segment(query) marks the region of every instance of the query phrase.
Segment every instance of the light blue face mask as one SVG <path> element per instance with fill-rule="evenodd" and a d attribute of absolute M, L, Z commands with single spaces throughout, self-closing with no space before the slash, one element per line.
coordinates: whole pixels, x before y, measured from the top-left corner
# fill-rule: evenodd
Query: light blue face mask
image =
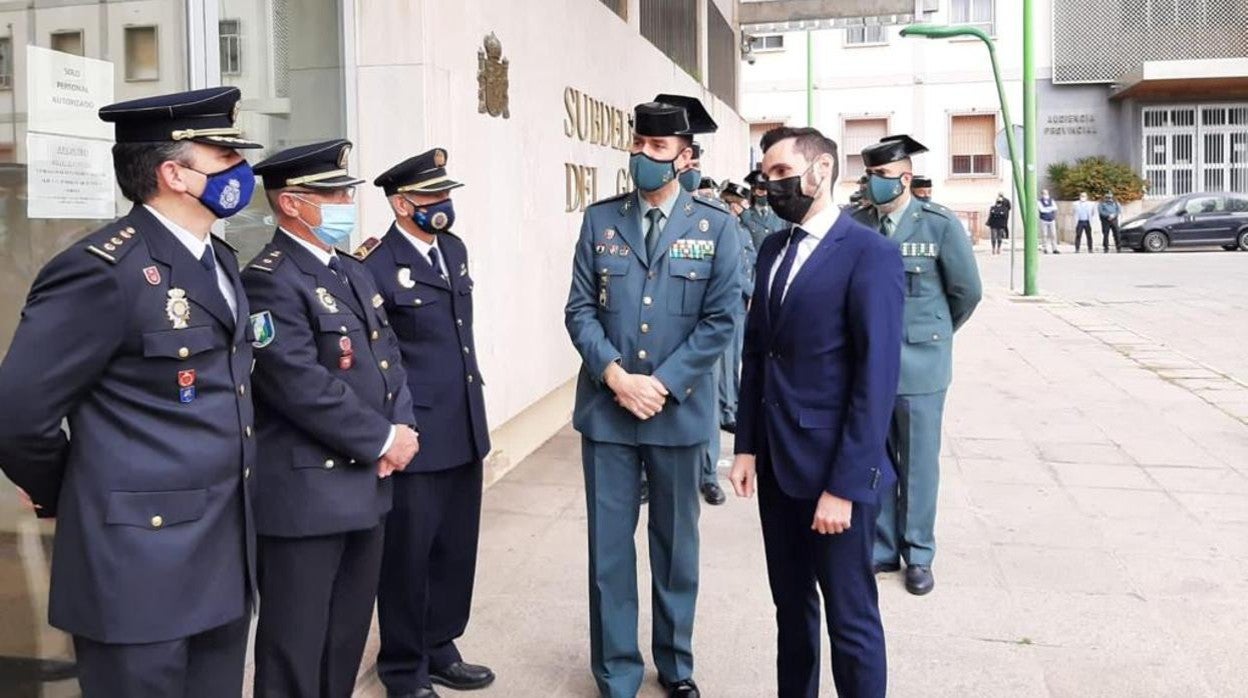
<path fill-rule="evenodd" d="M 651 158 L 643 153 L 636 153 L 630 156 L 630 174 L 634 183 L 639 190 L 649 192 L 661 189 L 676 176 L 674 163 L 675 159 L 668 161 L 661 161 Z"/>
<path fill-rule="evenodd" d="M 892 178 L 874 174 L 870 174 L 868 184 L 867 195 L 875 205 L 885 205 L 895 200 L 903 194 L 906 188 L 901 176 Z"/>
<path fill-rule="evenodd" d="M 702 178 L 700 170 L 694 169 L 689 169 L 679 174 L 678 178 L 683 189 L 687 192 L 692 193 L 696 191 Z"/>
<path fill-rule="evenodd" d="M 332 247 L 336 246 L 346 241 L 355 229 L 357 221 L 357 209 L 354 203 L 344 204 L 317 204 L 297 196 L 302 201 L 313 204 L 319 208 L 321 213 L 321 224 L 317 226 L 306 225 L 321 242 Z"/>

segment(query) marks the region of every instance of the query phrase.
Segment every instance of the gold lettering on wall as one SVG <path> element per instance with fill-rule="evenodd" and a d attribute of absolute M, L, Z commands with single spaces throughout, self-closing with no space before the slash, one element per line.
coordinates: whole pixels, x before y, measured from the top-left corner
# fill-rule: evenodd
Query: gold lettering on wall
<path fill-rule="evenodd" d="M 563 132 L 567 138 L 625 153 L 631 151 L 632 135 L 629 112 L 596 99 L 572 87 L 566 87 L 563 94 L 564 111 Z M 566 213 L 583 212 L 599 198 L 598 166 L 565 162 L 565 209 Z M 631 191 L 633 187 L 627 167 L 617 169 L 615 179 L 615 195 Z"/>

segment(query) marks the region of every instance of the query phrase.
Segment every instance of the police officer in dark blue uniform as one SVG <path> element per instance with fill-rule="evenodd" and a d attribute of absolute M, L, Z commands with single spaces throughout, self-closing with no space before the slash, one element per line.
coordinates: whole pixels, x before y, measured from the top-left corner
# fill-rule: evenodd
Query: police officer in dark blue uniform
<path fill-rule="evenodd" d="M 684 108 L 666 103 L 646 103 L 636 107 L 630 173 L 638 190 L 589 206 L 576 247 L 565 325 L 582 359 L 573 424 L 581 432 L 589 534 L 591 667 L 601 693 L 612 698 L 635 697 L 644 678 L 644 665 L 637 643 L 637 596 L 634 534 L 638 520 L 641 472 L 644 467 L 650 485 L 649 526 L 654 615 L 653 657 L 667 695 L 696 698 L 691 641 L 698 582 L 698 472 L 707 447 L 708 429 L 716 417 L 713 366 L 732 336 L 735 313 L 740 300 L 736 223 L 721 207 L 690 196 L 676 179 L 692 157 L 690 121 Z"/>
<path fill-rule="evenodd" d="M 255 695 L 334 698 L 351 696 L 370 625 L 382 555 L 384 517 L 391 507 L 390 473 L 404 469 L 418 448 L 411 401 L 397 341 L 374 281 L 360 262 L 335 250 L 355 229 L 354 187 L 362 182 L 346 172 L 350 142 L 340 139 L 280 151 L 256 166 L 279 227 L 272 240 L 242 273 L 250 304 L 256 361 L 254 376 L 259 440 L 256 505 L 261 603 L 255 646 Z"/>
<path fill-rule="evenodd" d="M 113 158 L 120 189 L 135 205 L 127 215 L 93 233 L 54 258 L 37 276 L 0 374 L 0 462 L 6 475 L 25 492 L 40 518 L 57 518 L 49 606 L 50 624 L 73 634 L 83 696 L 210 698 L 240 694 L 254 581 L 254 535 L 248 501 L 256 458 L 249 373 L 253 354 L 246 335 L 248 309 L 233 248 L 210 233 L 211 224 L 246 207 L 255 181 L 238 148 L 258 148 L 233 125 L 240 91 L 225 86 L 104 106 L 99 116 L 117 127 Z"/>
<path fill-rule="evenodd" d="M 396 219 L 382 239 L 368 238 L 355 253 L 375 279 L 399 340 L 417 418 L 422 427 L 422 449 L 404 473 L 394 478 L 394 507 L 388 516 L 378 606 L 381 640 L 377 671 L 390 696 L 434 697 L 434 682 L 458 690 L 481 689 L 494 681 L 490 668 L 465 663 L 454 642 L 465 632 L 470 613 L 477 555 L 483 480 L 483 460 L 491 448 L 473 332 L 473 283 L 464 241 L 451 232 L 456 218 L 450 191 L 463 185 L 446 176 L 447 151 L 437 147 L 399 163 L 376 178 L 374 184 L 385 191 Z"/>
<path fill-rule="evenodd" d="M 956 215 L 944 206 L 913 196 L 912 156 L 927 151 L 921 143 L 906 135 L 889 136 L 861 151 L 868 174 L 867 192 L 871 203 L 854 214 L 855 220 L 882 233 L 898 246 L 905 265 L 906 291 L 899 385 L 889 437 L 889 450 L 898 474 L 897 487 L 882 498 L 874 550 L 874 565 L 877 572 L 898 572 L 904 559 L 906 565 L 906 589 L 914 595 L 925 595 L 934 588 L 935 524 L 938 491 L 941 430 L 946 393 L 952 379 L 952 349 L 954 333 L 968 320 L 982 298 L 982 286 L 970 240 Z"/>

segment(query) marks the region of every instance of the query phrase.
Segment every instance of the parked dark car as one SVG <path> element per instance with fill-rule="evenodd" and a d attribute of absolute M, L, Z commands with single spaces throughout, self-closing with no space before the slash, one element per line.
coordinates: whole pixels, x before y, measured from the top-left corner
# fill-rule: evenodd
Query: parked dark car
<path fill-rule="evenodd" d="M 1203 192 L 1190 194 L 1169 200 L 1124 223 L 1120 231 L 1121 245 L 1138 251 L 1161 252 L 1172 246 L 1220 246 L 1227 250 L 1248 250 L 1248 195 L 1231 193 Z"/>

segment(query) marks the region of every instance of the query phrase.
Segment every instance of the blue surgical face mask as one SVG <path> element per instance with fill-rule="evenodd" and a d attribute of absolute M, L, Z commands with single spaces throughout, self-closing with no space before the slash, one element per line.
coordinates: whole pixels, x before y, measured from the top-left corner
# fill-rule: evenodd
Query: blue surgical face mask
<path fill-rule="evenodd" d="M 630 174 L 634 183 L 639 190 L 647 192 L 656 191 L 662 188 L 677 176 L 674 165 L 675 159 L 668 161 L 658 161 L 640 152 L 633 154 L 630 158 Z"/>
<path fill-rule="evenodd" d="M 202 172 L 183 166 L 206 177 L 207 182 L 202 193 L 196 197 L 201 203 L 219 218 L 228 218 L 247 207 L 254 192 L 255 178 L 251 167 L 247 161 L 243 161 L 223 171 L 211 174 Z"/>
<path fill-rule="evenodd" d="M 903 194 L 906 189 L 901 176 L 892 178 L 870 173 L 867 185 L 867 195 L 876 206 L 885 205 L 895 200 Z"/>
<path fill-rule="evenodd" d="M 300 197 L 296 197 L 303 201 L 315 205 L 319 208 L 321 215 L 321 224 L 317 226 L 312 226 L 305 223 L 318 240 L 329 246 L 334 247 L 346 241 L 355 229 L 357 221 L 357 209 L 354 203 L 340 204 L 316 204 Z"/>
<path fill-rule="evenodd" d="M 426 233 L 435 234 L 449 230 L 455 221 L 455 213 L 452 200 L 448 199 L 430 205 L 422 206 L 409 201 L 407 202 L 416 208 L 412 216 L 413 223 Z"/>
<path fill-rule="evenodd" d="M 683 189 L 690 193 L 696 192 L 702 178 L 699 170 L 695 169 L 689 169 L 679 174 L 678 178 Z"/>

